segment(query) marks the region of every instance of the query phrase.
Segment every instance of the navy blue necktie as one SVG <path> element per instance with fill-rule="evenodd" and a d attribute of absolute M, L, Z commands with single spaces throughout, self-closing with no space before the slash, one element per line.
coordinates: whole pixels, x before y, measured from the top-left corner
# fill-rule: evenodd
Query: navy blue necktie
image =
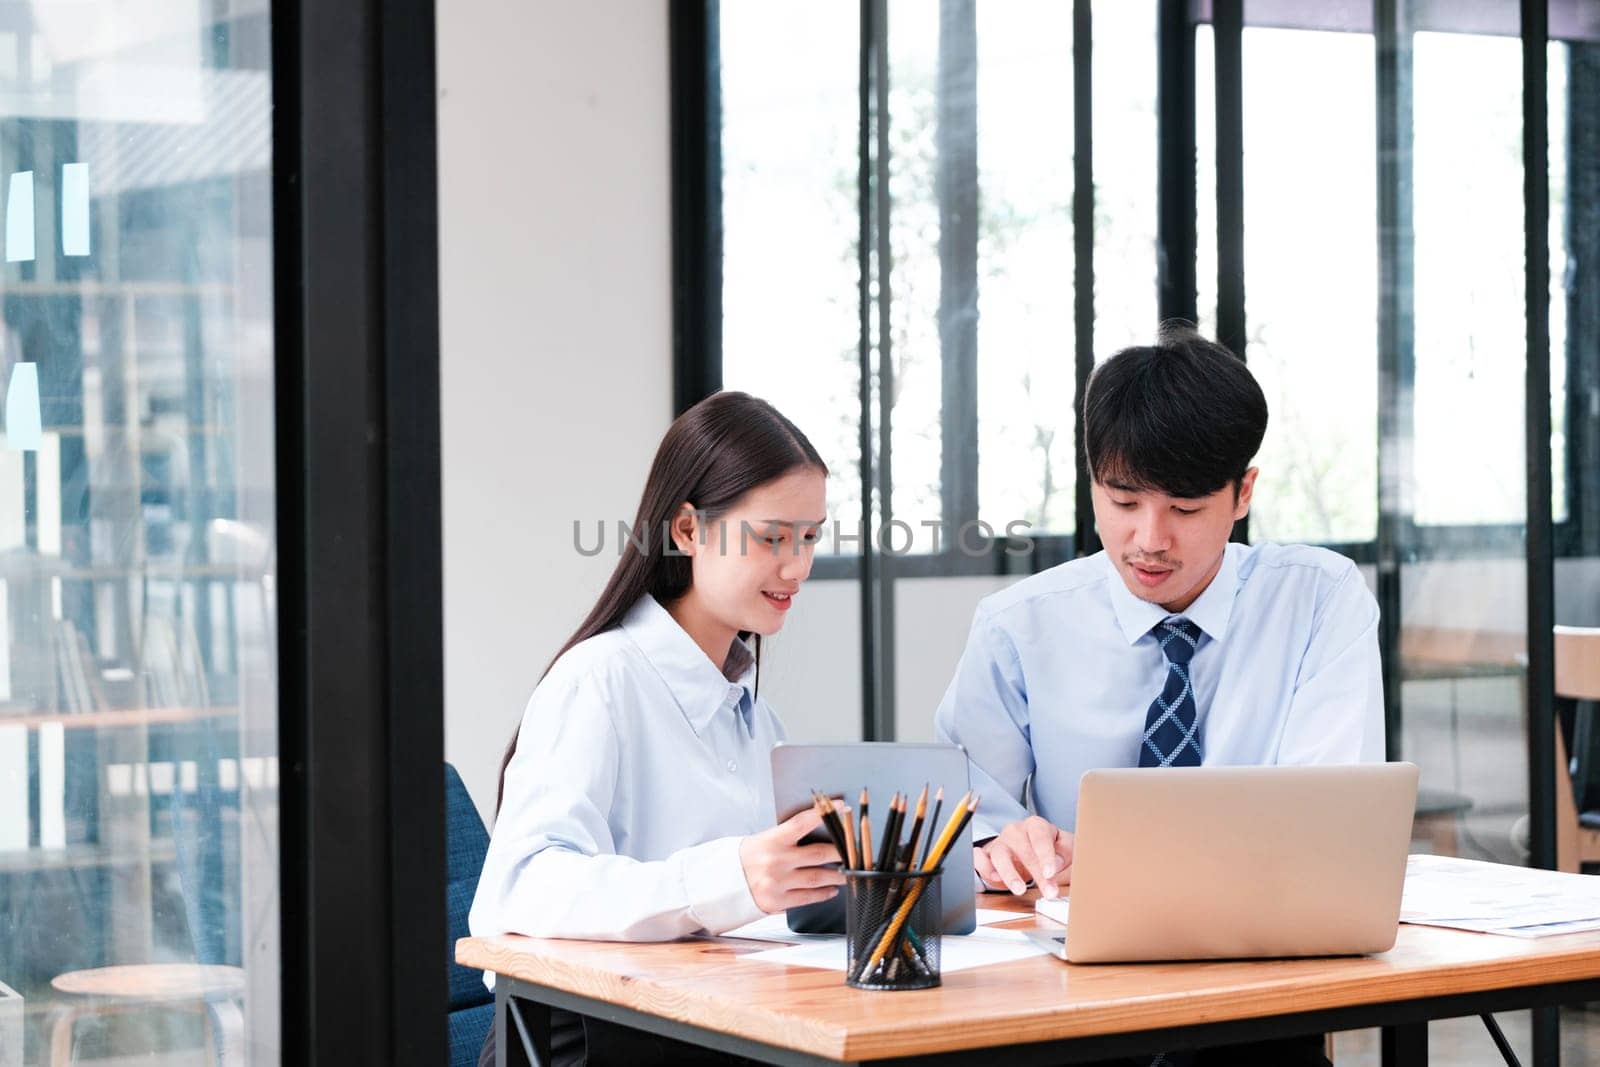
<path fill-rule="evenodd" d="M 1151 631 L 1159 641 L 1168 663 L 1168 673 L 1162 692 L 1150 706 L 1142 739 L 1139 766 L 1144 767 L 1199 766 L 1202 757 L 1197 724 L 1197 710 L 1188 666 L 1197 647 L 1201 631 L 1193 622 L 1181 617 L 1172 617 L 1161 622 Z M 1187 1067 L 1195 1061 L 1192 1052 L 1161 1052 L 1150 1061 L 1151 1067 Z"/>
<path fill-rule="evenodd" d="M 1198 766 L 1202 761 L 1201 743 L 1198 736 L 1197 710 L 1188 666 L 1197 647 L 1201 632 L 1197 625 L 1179 615 L 1162 621 L 1150 631 L 1158 638 L 1168 663 L 1168 673 L 1162 692 L 1150 706 L 1142 739 L 1139 767 Z"/>

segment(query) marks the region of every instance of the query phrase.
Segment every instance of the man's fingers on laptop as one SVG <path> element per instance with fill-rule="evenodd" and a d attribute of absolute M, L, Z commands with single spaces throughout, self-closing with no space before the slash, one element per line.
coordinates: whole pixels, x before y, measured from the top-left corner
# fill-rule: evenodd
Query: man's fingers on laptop
<path fill-rule="evenodd" d="M 1052 860 L 1053 871 L 1035 878 L 1044 898 L 1053 899 L 1060 895 L 1061 888 L 1070 885 L 1074 846 L 1074 834 L 1059 829 L 1045 823 L 1053 833 L 1048 847 Z M 1043 847 L 1034 835 L 1035 850 Z"/>
<path fill-rule="evenodd" d="M 1033 816 L 1023 821 L 1020 825 L 1033 858 L 1032 869 L 1038 881 L 1052 880 L 1063 865 L 1057 847 L 1059 830 L 1041 817 Z"/>

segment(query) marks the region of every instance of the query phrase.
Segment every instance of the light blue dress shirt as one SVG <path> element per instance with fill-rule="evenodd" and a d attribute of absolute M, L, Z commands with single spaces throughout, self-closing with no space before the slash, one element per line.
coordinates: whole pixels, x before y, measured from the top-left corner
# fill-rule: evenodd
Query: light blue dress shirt
<path fill-rule="evenodd" d="M 1170 613 L 1133 595 L 1104 552 L 1036 574 L 980 601 L 958 670 L 936 713 L 938 737 L 965 745 L 973 764 L 973 787 L 983 794 L 974 837 L 987 837 L 1028 814 L 1021 802 L 1025 781 L 1033 775 L 1033 803 L 1040 816 L 1069 831 L 1075 827 L 1079 778 L 1092 767 L 1137 767 L 1148 708 L 1163 686 L 1169 666 L 1151 629 Z M 1218 574 L 1184 614 L 1203 632 L 1190 665 L 1204 765 L 1328 764 L 1383 761 L 1385 737 L 1375 601 L 1353 562 L 1327 550 L 1303 545 L 1228 545 Z"/>
<path fill-rule="evenodd" d="M 539 936 L 624 940 L 667 940 L 700 931 L 720 932 L 760 918 L 738 858 L 740 838 L 774 824 L 769 750 L 785 735 L 771 707 L 755 697 L 753 658 L 738 641 L 721 672 L 657 601 L 646 595 L 630 610 L 619 627 L 584 641 L 560 657 L 537 687 L 527 705 L 506 779 L 503 801 L 469 918 L 471 933 L 481 936 L 510 932 Z"/>

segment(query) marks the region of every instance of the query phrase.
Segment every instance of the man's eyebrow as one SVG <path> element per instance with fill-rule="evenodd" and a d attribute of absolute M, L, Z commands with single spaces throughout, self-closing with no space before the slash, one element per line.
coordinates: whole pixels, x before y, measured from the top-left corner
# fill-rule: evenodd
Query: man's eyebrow
<path fill-rule="evenodd" d="M 1108 480 L 1105 484 L 1111 489 L 1122 492 L 1131 493 L 1140 493 L 1144 491 L 1142 488 L 1124 483 L 1116 480 Z"/>
<path fill-rule="evenodd" d="M 754 520 L 756 524 L 762 524 L 770 526 L 805 527 L 819 527 L 825 524 L 826 517 L 817 520 L 797 519 L 784 519 L 774 518 Z"/>

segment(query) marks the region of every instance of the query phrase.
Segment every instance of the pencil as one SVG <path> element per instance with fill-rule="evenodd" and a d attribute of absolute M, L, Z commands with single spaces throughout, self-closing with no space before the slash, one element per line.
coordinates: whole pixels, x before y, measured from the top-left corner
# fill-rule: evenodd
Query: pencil
<path fill-rule="evenodd" d="M 870 821 L 865 803 L 863 804 L 859 827 L 861 838 L 861 846 L 859 856 L 862 865 L 861 870 L 873 871 L 873 857 Z"/>
<path fill-rule="evenodd" d="M 859 799 L 859 832 L 856 851 L 862 869 L 870 869 L 871 860 L 870 843 L 869 808 L 869 794 L 865 785 L 861 791 Z"/>
<path fill-rule="evenodd" d="M 925 784 L 924 788 L 920 793 L 914 815 L 909 844 L 905 851 L 903 860 L 897 859 L 897 864 L 909 868 L 912 859 L 915 855 L 918 841 L 926 813 L 929 786 Z"/>
<path fill-rule="evenodd" d="M 924 865 L 924 870 L 931 870 L 936 868 L 942 863 L 945 856 L 968 825 L 979 806 L 979 794 L 973 793 L 964 797 L 951 817 L 952 827 L 947 825 L 947 830 L 933 854 Z"/>
<path fill-rule="evenodd" d="M 929 857 L 924 863 L 922 870 L 926 872 L 935 869 L 952 843 L 960 834 L 970 820 L 978 805 L 978 797 L 969 792 L 962 797 Z M 905 896 L 883 936 L 861 970 L 861 974 L 869 974 L 882 961 L 902 929 L 911 910 L 921 895 L 925 880 L 917 883 Z"/>
<path fill-rule="evenodd" d="M 840 857 L 841 863 L 848 863 L 848 851 L 845 844 L 843 828 L 833 810 L 831 800 L 813 790 L 813 800 L 814 808 L 822 819 L 823 826 L 836 848 Z"/>
<path fill-rule="evenodd" d="M 839 810 L 845 835 L 845 841 L 847 850 L 848 868 L 852 870 L 856 869 L 857 857 L 854 822 L 852 809 L 838 801 Z"/>
<path fill-rule="evenodd" d="M 923 864 L 925 865 L 933 846 L 935 835 L 933 828 L 937 826 L 944 799 L 944 791 L 942 786 L 937 789 L 935 805 L 932 817 L 928 824 L 929 829 L 927 842 L 923 855 Z"/>
<path fill-rule="evenodd" d="M 891 801 L 889 812 L 885 819 L 882 838 L 877 856 L 876 869 L 885 871 L 892 870 L 898 849 L 898 833 L 903 812 L 903 799 L 897 791 Z"/>

